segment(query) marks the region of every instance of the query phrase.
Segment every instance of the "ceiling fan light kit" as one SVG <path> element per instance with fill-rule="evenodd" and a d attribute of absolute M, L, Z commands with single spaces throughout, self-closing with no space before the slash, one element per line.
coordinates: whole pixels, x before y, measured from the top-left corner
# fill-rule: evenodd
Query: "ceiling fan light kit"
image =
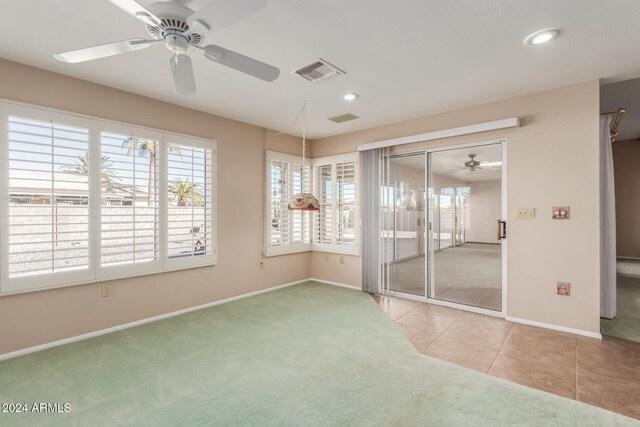
<path fill-rule="evenodd" d="M 189 95 L 196 91 L 195 79 L 191 59 L 186 53 L 190 47 L 201 50 L 206 58 L 227 67 L 266 81 L 271 82 L 279 77 L 280 69 L 216 45 L 201 46 L 205 34 L 217 31 L 266 7 L 266 0 L 212 0 L 196 12 L 187 7 L 188 0 L 168 0 L 155 3 L 146 8 L 135 0 L 111 0 L 111 2 L 132 16 L 145 23 L 148 32 L 152 38 L 148 40 L 137 38 L 53 55 L 57 60 L 69 63 L 78 63 L 148 48 L 153 44 L 162 42 L 174 55 L 169 61 L 176 94 Z"/>

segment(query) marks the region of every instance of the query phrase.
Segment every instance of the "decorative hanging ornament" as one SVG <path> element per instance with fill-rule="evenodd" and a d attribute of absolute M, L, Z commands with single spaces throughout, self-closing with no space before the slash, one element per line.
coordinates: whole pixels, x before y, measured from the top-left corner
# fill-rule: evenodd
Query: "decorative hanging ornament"
<path fill-rule="evenodd" d="M 294 194 L 289 200 L 288 210 L 303 210 L 316 211 L 320 210 L 320 204 L 316 197 L 312 193 L 304 192 Z M 302 113 L 303 117 L 303 127 L 302 150 L 301 182 L 304 188 L 305 161 L 306 137 L 306 101 L 304 101 Z"/>

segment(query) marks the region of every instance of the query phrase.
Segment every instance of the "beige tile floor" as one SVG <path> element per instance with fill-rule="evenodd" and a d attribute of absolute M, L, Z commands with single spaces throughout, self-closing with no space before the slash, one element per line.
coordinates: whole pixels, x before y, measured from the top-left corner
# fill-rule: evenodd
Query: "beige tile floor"
<path fill-rule="evenodd" d="M 390 318 L 421 353 L 468 368 L 562 396 L 591 404 L 632 417 L 640 419 L 640 343 L 609 337 L 599 340 L 551 330 L 508 322 L 501 319 L 399 298 L 375 296 L 375 300 Z"/>

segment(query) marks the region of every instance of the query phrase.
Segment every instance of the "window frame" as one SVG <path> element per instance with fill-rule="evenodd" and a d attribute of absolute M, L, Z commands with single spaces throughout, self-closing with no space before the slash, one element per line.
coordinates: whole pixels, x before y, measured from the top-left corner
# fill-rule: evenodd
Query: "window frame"
<path fill-rule="evenodd" d="M 159 184 L 160 192 L 160 202 L 161 242 L 160 249 L 163 266 L 164 271 L 171 271 L 215 265 L 217 260 L 217 162 L 216 143 L 211 146 L 208 140 L 185 136 L 180 134 L 165 132 L 162 147 L 162 155 L 160 176 L 163 177 Z M 166 155 L 169 143 L 168 139 L 180 145 L 211 150 L 211 186 L 210 190 L 211 206 L 211 220 L 208 227 L 211 231 L 211 249 L 210 253 L 190 257 L 169 259 L 168 253 L 168 156 Z"/>
<path fill-rule="evenodd" d="M 109 280 L 122 279 L 173 271 L 217 265 L 217 141 L 89 116 L 72 113 L 50 108 L 0 99 L 0 297 L 9 295 L 102 282 Z M 102 151 L 100 135 L 102 131 L 125 130 L 133 130 L 136 137 L 148 137 L 159 141 L 158 191 L 159 219 L 159 262 L 152 261 L 150 267 L 142 263 L 138 266 L 120 265 L 100 267 L 101 235 L 101 197 L 100 168 L 90 167 L 88 193 L 89 224 L 88 229 L 89 269 L 29 275 L 22 277 L 9 277 L 9 223 L 8 219 L 9 211 L 9 131 L 8 120 L 11 115 L 34 120 L 51 122 L 84 128 L 88 130 L 88 153 L 90 164 L 100 164 Z M 211 150 L 211 219 L 210 223 L 211 235 L 211 254 L 177 260 L 168 260 L 166 243 L 167 209 L 167 169 L 166 142 L 167 136 L 177 143 Z"/>
<path fill-rule="evenodd" d="M 95 256 L 93 260 L 96 273 L 96 279 L 107 280 L 114 278 L 120 278 L 124 275 L 140 275 L 158 273 L 164 270 L 162 262 L 162 237 L 165 231 L 162 227 L 162 220 L 158 220 L 158 230 L 160 246 L 157 260 L 151 262 L 138 264 L 126 264 L 102 266 L 101 259 L 103 222 L 102 221 L 102 191 L 99 173 L 90 174 L 92 180 L 96 203 L 94 208 L 91 212 L 96 223 L 93 235 L 94 240 Z M 136 126 L 100 121 L 94 121 L 94 127 L 95 137 L 93 147 L 98 147 L 93 150 L 94 155 L 90 158 L 94 165 L 101 164 L 102 150 L 102 133 L 105 132 L 155 140 L 159 142 L 158 157 L 159 164 L 157 168 L 160 176 L 157 178 L 159 183 L 162 176 L 161 167 L 164 156 L 163 149 L 164 145 L 162 132 Z M 162 194 L 162 186 L 158 184 L 158 213 L 161 218 Z"/>
<path fill-rule="evenodd" d="M 289 164 L 290 171 L 293 164 L 302 164 L 302 157 L 295 156 L 283 153 L 272 151 L 267 151 L 265 165 L 265 186 L 264 225 L 264 247 L 263 252 L 266 257 L 311 251 L 312 245 L 312 228 L 313 220 L 310 218 L 306 227 L 306 231 L 309 237 L 309 243 L 291 243 L 293 233 L 291 231 L 291 212 L 288 216 L 289 238 L 288 236 L 289 243 L 285 245 L 275 246 L 271 246 L 271 231 L 273 220 L 271 213 L 272 197 L 272 162 L 277 161 Z M 313 180 L 311 160 L 306 158 L 302 169 L 308 168 L 308 172 L 309 187 L 305 190 L 310 192 Z M 294 180 L 290 180 L 289 185 L 289 196 L 293 195 Z"/>
<path fill-rule="evenodd" d="M 16 116 L 31 120 L 56 123 L 88 129 L 88 149 L 91 150 L 92 135 L 91 120 L 81 117 L 66 114 L 55 111 L 50 111 L 35 109 L 21 105 L 16 105 L 4 103 L 0 103 L 0 117 L 1 123 L 0 127 L 2 134 L 0 138 L 0 201 L 0 222 L 2 226 L 0 240 L 0 294 L 19 292 L 25 289 L 31 290 L 37 287 L 42 281 L 44 275 L 51 277 L 47 287 L 60 287 L 69 282 L 76 283 L 91 280 L 95 273 L 92 261 L 94 255 L 91 234 L 92 230 L 90 209 L 92 202 L 89 197 L 88 204 L 89 211 L 88 220 L 88 252 L 89 260 L 87 269 L 29 275 L 21 277 L 9 278 L 9 205 L 9 130 L 8 121 L 10 116 Z M 89 191 L 92 186 L 89 179 Z"/>
<path fill-rule="evenodd" d="M 330 227 L 331 231 L 331 243 L 320 243 L 315 241 L 319 216 L 314 216 L 313 225 L 313 243 L 312 247 L 314 251 L 359 256 L 360 254 L 361 223 L 360 212 L 360 184 L 359 153 L 356 152 L 313 159 L 312 163 L 313 175 L 313 190 L 315 195 L 319 194 L 320 190 L 317 186 L 316 175 L 316 170 L 321 167 L 330 166 L 331 174 L 331 223 Z M 337 186 L 337 165 L 345 163 L 354 163 L 354 184 L 355 188 L 354 215 L 354 245 L 341 244 L 337 242 L 338 228 L 338 219 L 339 215 L 338 208 L 339 204 Z"/>
<path fill-rule="evenodd" d="M 310 244 L 292 244 L 277 246 L 271 246 L 271 226 L 273 219 L 271 214 L 272 194 L 272 161 L 279 161 L 291 164 L 302 164 L 302 158 L 300 157 L 273 151 L 266 151 L 265 162 L 265 192 L 264 217 L 264 245 L 263 254 L 267 257 L 304 252 L 314 251 L 359 256 L 361 248 L 360 187 L 359 152 L 350 153 L 313 159 L 305 159 L 305 163 L 310 169 L 309 179 L 310 189 L 317 197 L 319 193 L 316 180 L 317 168 L 327 165 L 331 167 L 331 206 L 332 210 L 331 217 L 331 243 L 316 243 L 316 228 L 318 217 L 317 212 L 311 212 L 311 217 L 309 222 Z M 353 245 L 337 244 L 337 209 L 336 174 L 338 164 L 354 162 L 355 202 L 355 211 L 354 220 L 355 236 Z"/>

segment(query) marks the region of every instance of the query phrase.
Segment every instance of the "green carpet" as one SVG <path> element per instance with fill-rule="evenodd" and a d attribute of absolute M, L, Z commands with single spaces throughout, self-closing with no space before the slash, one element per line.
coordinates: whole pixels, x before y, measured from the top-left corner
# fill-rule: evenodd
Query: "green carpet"
<path fill-rule="evenodd" d="M 640 425 L 637 421 L 585 404 L 514 384 L 420 355 L 376 305 L 369 295 L 356 291 L 315 283 L 307 283 L 25 356 L 0 363 L 0 402 L 71 402 L 73 412 L 66 414 L 0 414 L 0 425 L 188 425 L 413 426 L 498 426 L 502 425 L 597 426 Z"/>
<path fill-rule="evenodd" d="M 614 319 L 601 319 L 601 334 L 637 341 L 640 342 L 640 277 L 623 275 L 617 275 L 617 317 Z"/>

